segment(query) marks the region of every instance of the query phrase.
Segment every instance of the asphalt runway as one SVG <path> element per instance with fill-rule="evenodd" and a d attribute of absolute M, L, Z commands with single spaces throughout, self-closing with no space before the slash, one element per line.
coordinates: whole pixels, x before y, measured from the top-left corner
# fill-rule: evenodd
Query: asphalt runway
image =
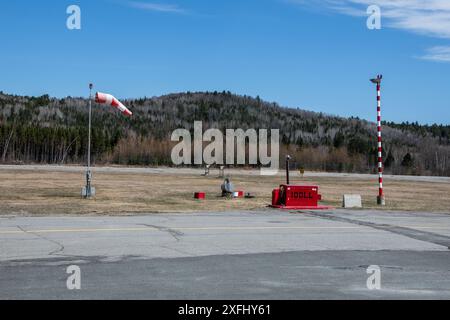
<path fill-rule="evenodd" d="M 188 175 L 195 175 L 199 176 L 204 173 L 204 168 L 188 168 L 166 167 L 136 167 L 114 166 L 112 167 L 104 166 L 91 167 L 93 173 L 151 174 L 165 174 Z M 0 170 L 7 171 L 23 171 L 46 172 L 66 172 L 85 173 L 86 166 L 68 165 L 0 165 Z M 304 173 L 304 177 L 352 178 L 353 179 L 378 179 L 378 174 L 339 173 L 333 172 L 320 172 L 308 171 Z M 395 181 L 410 181 L 440 183 L 450 183 L 450 177 L 438 176 L 423 176 L 401 175 L 394 175 L 384 174 L 385 178 Z M 226 175 L 258 176 L 261 174 L 260 170 L 250 169 L 226 168 Z M 211 168 L 211 175 L 218 174 L 218 168 L 215 167 Z M 276 175 L 284 178 L 285 171 L 280 169 Z"/>
<path fill-rule="evenodd" d="M 0 299 L 450 299 L 450 214 L 411 212 L 346 211 L 342 210 L 296 213 L 268 209 L 251 212 L 146 215 L 142 216 L 28 217 L 0 216 Z M 72 265 L 79 266 L 81 290 L 68 290 L 67 285 L 67 268 Z M 380 271 L 380 288 L 368 289 L 368 266 L 377 266 Z"/>

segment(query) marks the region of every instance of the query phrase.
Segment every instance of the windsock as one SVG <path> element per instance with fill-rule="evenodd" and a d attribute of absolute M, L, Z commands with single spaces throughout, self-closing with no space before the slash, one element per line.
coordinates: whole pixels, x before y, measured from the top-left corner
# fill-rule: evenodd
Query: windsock
<path fill-rule="evenodd" d="M 96 103 L 102 104 L 106 104 L 116 108 L 117 109 L 124 115 L 127 116 L 132 116 L 132 112 L 126 107 L 117 99 L 113 96 L 112 95 L 103 93 L 97 92 L 95 96 L 95 99 Z"/>

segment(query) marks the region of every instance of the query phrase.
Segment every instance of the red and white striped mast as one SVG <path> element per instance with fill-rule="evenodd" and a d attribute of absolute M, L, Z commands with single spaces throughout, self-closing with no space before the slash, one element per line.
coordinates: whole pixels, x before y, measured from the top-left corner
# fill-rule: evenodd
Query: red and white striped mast
<path fill-rule="evenodd" d="M 372 83 L 376 84 L 377 90 L 377 129 L 378 151 L 378 162 L 379 184 L 379 193 L 377 199 L 377 204 L 384 206 L 385 204 L 385 198 L 383 192 L 383 171 L 382 150 L 382 146 L 381 123 L 381 87 L 382 75 L 377 75 L 377 78 L 371 80 Z"/>

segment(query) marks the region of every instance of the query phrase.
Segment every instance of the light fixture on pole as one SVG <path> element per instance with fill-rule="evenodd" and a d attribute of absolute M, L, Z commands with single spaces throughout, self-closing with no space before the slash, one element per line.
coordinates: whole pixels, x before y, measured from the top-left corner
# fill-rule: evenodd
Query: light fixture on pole
<path fill-rule="evenodd" d="M 290 183 L 290 176 L 289 172 L 290 168 L 289 166 L 291 158 L 291 156 L 290 155 L 286 155 L 286 185 L 289 185 Z"/>
<path fill-rule="evenodd" d="M 378 76 L 374 79 L 369 80 L 376 85 L 377 91 L 377 137 L 378 145 L 377 143 L 378 157 L 378 163 L 379 185 L 379 193 L 377 199 L 377 204 L 384 206 L 385 204 L 385 198 L 383 192 L 383 173 L 382 150 L 382 146 L 381 123 L 381 83 L 383 76 L 381 75 L 376 75 Z"/>

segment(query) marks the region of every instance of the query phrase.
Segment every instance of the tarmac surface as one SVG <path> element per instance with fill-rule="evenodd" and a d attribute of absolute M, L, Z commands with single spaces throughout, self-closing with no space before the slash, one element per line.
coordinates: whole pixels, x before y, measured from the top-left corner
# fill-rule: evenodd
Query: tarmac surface
<path fill-rule="evenodd" d="M 40 217 L 0 216 L 0 299 L 424 299 L 450 299 L 450 214 L 413 212 L 384 212 L 361 210 L 337 210 L 321 212 L 291 212 L 266 209 L 250 212 L 145 215 L 137 216 L 82 216 Z M 68 290 L 67 285 L 67 268 L 72 265 L 80 267 L 80 290 Z M 368 289 L 369 265 L 380 269 L 380 289 Z"/>

